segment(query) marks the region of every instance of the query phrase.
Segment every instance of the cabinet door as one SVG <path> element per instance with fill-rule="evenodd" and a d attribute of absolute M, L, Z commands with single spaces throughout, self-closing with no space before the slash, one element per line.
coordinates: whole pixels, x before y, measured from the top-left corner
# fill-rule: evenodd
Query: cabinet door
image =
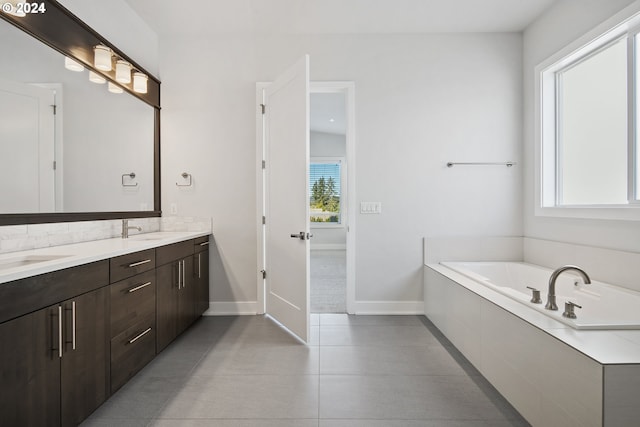
<path fill-rule="evenodd" d="M 110 337 L 108 321 L 109 317 L 109 287 L 104 287 L 66 301 L 61 304 L 64 314 L 64 326 L 63 335 L 64 339 L 63 356 L 61 360 L 62 426 L 76 426 L 106 400 L 110 391 L 110 376 L 109 347 Z"/>
<path fill-rule="evenodd" d="M 59 311 L 57 305 L 34 312 L 4 323 L 0 324 L 0 338 L 3 348 L 0 352 L 0 366 L 2 382 L 0 389 L 0 424 L 10 426 L 60 426 L 60 371 L 59 338 L 61 331 L 59 327 Z"/>
<path fill-rule="evenodd" d="M 178 325 L 178 334 L 182 333 L 185 330 L 192 324 L 196 317 L 195 314 L 195 284 L 193 264 L 193 257 L 190 256 L 180 261 L 181 265 L 180 271 L 182 275 L 181 282 L 181 287 L 179 292 Z"/>
<path fill-rule="evenodd" d="M 179 274 L 179 261 L 160 266 L 156 270 L 156 348 L 157 353 L 163 350 L 177 335 L 178 300 L 179 286 L 178 280 Z"/>
<path fill-rule="evenodd" d="M 209 251 L 205 250 L 194 255 L 194 267 L 195 287 L 196 293 L 195 298 L 196 310 L 195 314 L 197 318 L 209 309 Z"/>

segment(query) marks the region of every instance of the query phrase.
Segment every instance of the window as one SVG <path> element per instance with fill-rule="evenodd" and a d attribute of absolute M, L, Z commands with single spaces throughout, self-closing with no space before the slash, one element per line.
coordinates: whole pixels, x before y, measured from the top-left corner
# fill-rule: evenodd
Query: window
<path fill-rule="evenodd" d="M 342 225 L 343 203 L 342 189 L 343 177 L 342 159 L 324 159 L 322 160 L 312 159 L 310 163 L 310 179 L 309 183 L 310 195 L 310 220 L 313 225 Z"/>
<path fill-rule="evenodd" d="M 556 60 L 549 66 L 539 67 L 541 98 L 540 122 L 539 191 L 539 208 L 566 209 L 583 213 L 587 210 L 619 209 L 640 208 L 640 156 L 639 152 L 640 108 L 635 107 L 638 103 L 640 79 L 640 30 L 628 31 L 628 24 L 619 26 L 577 50 Z M 600 217 L 594 213 L 585 217 Z M 584 216 L 571 214 L 561 216 Z M 638 210 L 633 215 L 640 217 Z M 624 219 L 632 219 L 627 214 Z"/>

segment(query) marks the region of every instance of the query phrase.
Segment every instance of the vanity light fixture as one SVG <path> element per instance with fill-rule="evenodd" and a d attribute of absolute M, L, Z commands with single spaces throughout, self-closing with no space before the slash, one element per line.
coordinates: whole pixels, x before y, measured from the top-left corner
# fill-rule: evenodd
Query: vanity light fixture
<path fill-rule="evenodd" d="M 111 82 L 108 82 L 108 90 L 109 92 L 118 94 L 123 93 L 123 89 L 115 84 Z"/>
<path fill-rule="evenodd" d="M 80 72 L 84 71 L 84 66 L 78 62 L 71 58 L 65 56 L 65 68 L 72 71 L 76 72 Z"/>
<path fill-rule="evenodd" d="M 118 59 L 116 62 L 116 68 L 115 66 L 116 74 L 116 81 L 121 82 L 119 83 L 127 84 L 131 82 L 131 64 L 124 60 Z"/>
<path fill-rule="evenodd" d="M 2 11 L 7 14 L 17 17 L 24 17 L 27 15 L 26 14 L 23 8 L 18 9 L 18 5 L 16 5 L 20 2 L 13 0 L 5 2 L 2 5 Z"/>
<path fill-rule="evenodd" d="M 137 71 L 133 73 L 133 89 L 135 92 L 144 94 L 147 93 L 147 88 L 148 76 L 145 74 Z"/>
<path fill-rule="evenodd" d="M 94 47 L 94 64 L 97 69 L 104 71 L 112 71 L 112 53 L 111 49 L 103 45 L 98 45 Z"/>
<path fill-rule="evenodd" d="M 106 79 L 97 73 L 93 72 L 94 71 L 89 71 L 89 80 L 94 83 L 101 84 L 102 84 L 106 83 Z"/>

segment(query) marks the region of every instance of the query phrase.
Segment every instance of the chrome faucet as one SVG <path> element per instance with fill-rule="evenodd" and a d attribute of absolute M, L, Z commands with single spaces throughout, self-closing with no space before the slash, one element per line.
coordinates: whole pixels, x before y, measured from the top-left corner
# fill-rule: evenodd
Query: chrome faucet
<path fill-rule="evenodd" d="M 570 265 L 566 265 L 555 270 L 551 275 L 549 282 L 548 295 L 547 302 L 544 309 L 551 310 L 558 310 L 556 302 L 555 288 L 557 279 L 560 274 L 566 271 L 574 271 L 578 273 L 582 278 L 585 284 L 590 284 L 591 280 L 585 271 L 580 268 L 576 266 Z"/>
<path fill-rule="evenodd" d="M 142 231 L 142 228 L 139 226 L 129 226 L 128 223 L 129 219 L 123 219 L 122 222 L 122 233 L 121 235 L 123 239 L 127 239 L 129 236 L 129 231 L 130 229 L 134 229 L 138 231 Z"/>

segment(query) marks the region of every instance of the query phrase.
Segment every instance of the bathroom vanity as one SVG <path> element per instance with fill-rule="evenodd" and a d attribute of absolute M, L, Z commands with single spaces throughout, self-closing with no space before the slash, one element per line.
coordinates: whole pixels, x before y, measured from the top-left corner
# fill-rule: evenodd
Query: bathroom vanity
<path fill-rule="evenodd" d="M 160 232 L 138 235 L 128 239 L 110 239 L 34 250 L 0 256 L 0 367 L 3 383 L 0 389 L 0 421 L 6 426 L 75 426 L 81 422 L 205 312 L 209 304 L 208 257 L 209 232 Z"/>

